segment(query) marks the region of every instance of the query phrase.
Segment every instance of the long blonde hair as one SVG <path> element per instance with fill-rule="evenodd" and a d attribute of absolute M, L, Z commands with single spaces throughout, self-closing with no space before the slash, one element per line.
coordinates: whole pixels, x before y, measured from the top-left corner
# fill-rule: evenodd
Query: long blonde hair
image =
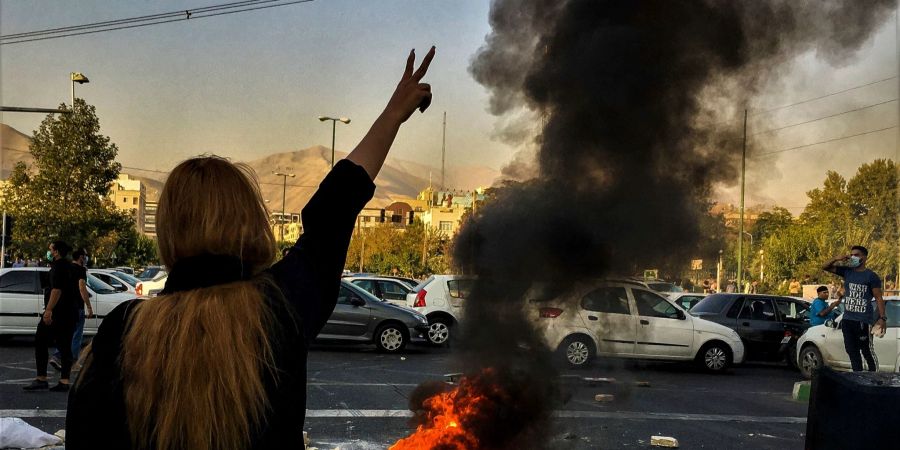
<path fill-rule="evenodd" d="M 138 448 L 157 450 L 188 448 L 196 450 L 229 450 L 247 447 L 253 428 L 260 426 L 269 405 L 266 397 L 264 375 L 274 372 L 273 352 L 267 329 L 274 321 L 261 291 L 266 278 L 257 276 L 248 280 L 168 294 L 141 302 L 130 316 L 121 356 L 122 377 L 128 424 L 133 444 Z M 247 166 L 211 156 L 190 159 L 177 166 L 170 174 L 160 197 L 157 215 L 157 233 L 161 261 L 170 269 L 183 258 L 206 254 L 240 257 L 245 272 L 257 275 L 275 259 L 275 241 L 253 171 Z"/>

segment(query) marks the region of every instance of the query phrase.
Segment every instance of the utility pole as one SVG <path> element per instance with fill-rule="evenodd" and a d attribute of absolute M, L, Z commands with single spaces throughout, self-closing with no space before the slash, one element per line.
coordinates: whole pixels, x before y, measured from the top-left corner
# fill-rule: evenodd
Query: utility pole
<path fill-rule="evenodd" d="M 274 175 L 283 177 L 283 194 L 282 211 L 282 215 L 279 221 L 280 223 L 280 234 L 281 236 L 280 241 L 284 242 L 284 232 L 286 209 L 286 178 L 289 177 L 294 178 L 296 174 L 290 173 L 283 173 L 275 171 L 273 173 Z M 287 169 L 290 170 L 290 168 Z"/>
<path fill-rule="evenodd" d="M 443 114 L 443 122 L 442 145 L 441 182 L 441 188 L 442 190 L 446 189 L 445 178 L 445 159 L 446 127 L 446 110 Z"/>
<path fill-rule="evenodd" d="M 2 233 L 2 244 L 0 244 L 0 260 L 0 269 L 5 268 L 5 260 L 6 250 L 5 246 L 6 236 L 6 219 L 7 221 L 6 211 L 2 211 Z"/>
<path fill-rule="evenodd" d="M 738 247 L 737 276 L 737 291 L 742 293 L 742 274 L 743 245 L 744 225 L 745 193 L 745 179 L 746 159 L 747 137 L 747 119 L 748 113 L 746 109 L 745 110 L 743 125 L 743 138 L 742 149 L 741 172 L 740 210 L 740 217 Z"/>

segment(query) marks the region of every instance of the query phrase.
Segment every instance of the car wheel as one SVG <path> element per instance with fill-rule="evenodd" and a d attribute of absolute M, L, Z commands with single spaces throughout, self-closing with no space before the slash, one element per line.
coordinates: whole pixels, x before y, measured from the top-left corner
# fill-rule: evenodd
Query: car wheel
<path fill-rule="evenodd" d="M 407 340 L 405 335 L 398 325 L 391 324 L 386 324 L 379 328 L 375 335 L 375 343 L 379 351 L 390 353 L 395 353 L 401 351 L 405 347 Z"/>
<path fill-rule="evenodd" d="M 590 366 L 594 359 L 595 353 L 593 342 L 587 336 L 579 335 L 575 335 L 567 338 L 559 347 L 559 352 L 562 358 L 563 362 L 571 368 L 584 368 Z"/>
<path fill-rule="evenodd" d="M 434 318 L 429 320 L 428 338 L 430 343 L 434 345 L 443 345 L 449 341 L 451 334 L 450 335 L 451 330 L 450 325 L 446 319 L 442 318 Z"/>
<path fill-rule="evenodd" d="M 799 369 L 804 378 L 811 379 L 816 370 L 820 369 L 823 363 L 823 359 L 820 351 L 813 345 L 808 345 L 801 350 L 799 358 Z"/>
<path fill-rule="evenodd" d="M 704 346 L 698 354 L 698 360 L 705 370 L 715 373 L 720 373 L 725 371 L 731 366 L 732 358 L 731 349 L 726 344 L 718 342 L 713 342 Z"/>

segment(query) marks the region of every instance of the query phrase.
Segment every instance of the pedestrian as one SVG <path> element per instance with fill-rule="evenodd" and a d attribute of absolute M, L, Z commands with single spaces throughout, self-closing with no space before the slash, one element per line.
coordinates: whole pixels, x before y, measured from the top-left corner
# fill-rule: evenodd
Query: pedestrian
<path fill-rule="evenodd" d="M 82 344 L 85 319 L 93 317 L 93 311 L 90 299 L 90 295 L 86 287 L 87 275 L 87 271 L 86 267 L 88 258 L 84 249 L 79 249 L 72 252 L 72 261 L 73 265 L 72 269 L 73 277 L 78 285 L 79 301 L 75 301 L 78 315 L 71 343 L 72 352 L 73 366 L 77 366 Z M 58 348 L 49 363 L 57 370 L 61 370 L 61 353 Z"/>
<path fill-rule="evenodd" d="M 26 391 L 48 390 L 68 393 L 70 372 L 72 365 L 72 339 L 77 320 L 76 302 L 80 300 L 72 272 L 72 264 L 66 257 L 70 248 L 64 241 L 55 241 L 49 245 L 48 257 L 53 259 L 49 273 L 50 288 L 45 296 L 45 308 L 35 334 L 35 357 L 37 369 L 37 377 L 32 383 L 24 387 Z M 61 351 L 60 383 L 50 389 L 47 379 L 49 348 L 55 344 Z"/>
<path fill-rule="evenodd" d="M 736 284 L 734 280 L 729 280 L 727 285 L 726 286 L 726 292 L 729 293 L 734 293 L 736 290 Z"/>
<path fill-rule="evenodd" d="M 839 296 L 838 287 L 834 281 L 835 280 L 831 280 L 827 288 L 830 294 L 830 299 L 837 299 L 841 298 Z"/>
<path fill-rule="evenodd" d="M 870 328 L 873 324 L 873 313 L 877 309 L 877 318 L 874 322 L 876 326 L 886 327 L 885 304 L 882 294 L 882 282 L 876 273 L 866 267 L 868 251 L 865 247 L 857 245 L 852 247 L 849 255 L 836 257 L 825 263 L 821 269 L 844 277 L 844 312 L 841 324 L 845 349 L 850 359 L 853 371 L 862 371 L 862 356 L 866 361 L 869 371 L 877 371 L 877 363 L 873 356 Z M 872 303 L 873 297 L 877 301 L 874 308 Z"/>
<path fill-rule="evenodd" d="M 835 300 L 829 304 L 825 301 L 829 299 L 829 289 L 825 286 L 819 286 L 817 289 L 817 298 L 811 303 L 809 316 L 810 320 L 810 326 L 820 325 L 824 324 L 827 320 L 834 320 L 838 315 L 838 311 L 835 310 L 840 305 L 840 300 Z"/>
<path fill-rule="evenodd" d="M 789 295 L 792 296 L 800 296 L 801 294 L 801 290 L 802 288 L 800 283 L 797 279 L 793 278 L 792 278 L 789 285 Z"/>
<path fill-rule="evenodd" d="M 215 156 L 191 158 L 170 171 L 159 199 L 156 220 L 159 257 L 169 271 L 165 287 L 157 297 L 125 301 L 107 315 L 87 351 L 84 368 L 68 401 L 66 448 L 72 450 L 92 448 L 211 449 L 261 449 L 294 448 L 301 442 L 306 406 L 306 350 L 331 315 L 338 297 L 341 276 L 356 218 L 375 191 L 374 183 L 398 130 L 417 108 L 424 110 L 431 98 L 430 85 L 420 83 L 434 54 L 433 46 L 417 71 L 413 72 L 414 52 L 409 55 L 405 71 L 388 104 L 355 149 L 331 170 L 302 211 L 303 234 L 284 258 L 273 264 L 276 254 L 275 237 L 268 223 L 268 214 L 251 169 Z"/>
<path fill-rule="evenodd" d="M 25 267 L 25 262 L 21 254 L 18 254 L 15 261 L 12 265 L 13 268 L 18 268 Z"/>

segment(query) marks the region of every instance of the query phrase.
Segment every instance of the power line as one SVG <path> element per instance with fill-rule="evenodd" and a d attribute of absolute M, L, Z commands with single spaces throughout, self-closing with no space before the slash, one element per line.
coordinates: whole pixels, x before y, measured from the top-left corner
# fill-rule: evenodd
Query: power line
<path fill-rule="evenodd" d="M 854 86 L 837 91 L 815 97 L 803 100 L 793 103 L 756 111 L 749 115 L 752 117 L 779 110 L 807 103 L 841 94 L 880 83 L 896 79 L 897 75 Z M 712 126 L 716 126 L 735 122 L 741 120 L 740 118 L 726 120 L 712 124 Z"/>
<path fill-rule="evenodd" d="M 851 113 L 856 112 L 875 107 L 889 103 L 896 102 L 897 98 L 895 98 L 860 107 L 829 115 L 792 124 L 770 129 L 750 134 L 750 136 L 753 136 L 770 133 L 802 125 Z"/>
<path fill-rule="evenodd" d="M 897 76 L 890 76 L 892 77 L 885 78 L 860 85 L 848 88 L 820 96 L 781 106 L 766 109 L 753 113 L 752 116 L 768 113 L 790 107 L 799 105 L 834 96 L 843 93 L 869 86 L 887 81 L 889 81 L 897 78 Z"/>
<path fill-rule="evenodd" d="M 187 20 L 225 15 L 244 12 L 310 2 L 315 0 L 296 0 L 285 2 L 278 0 L 262 0 L 264 1 L 238 2 L 231 4 L 222 5 L 148 16 L 144 18 L 122 19 L 118 21 L 107 21 L 113 23 L 105 25 L 101 22 L 65 28 L 73 28 L 68 31 L 59 31 L 47 30 L 24 33 L 19 34 L 30 34 L 26 36 L 0 36 L 0 45 L 7 45 L 97 33 L 118 30 L 142 27 Z M 253 5 L 271 2 L 280 2 L 275 4 L 258 6 Z"/>
<path fill-rule="evenodd" d="M 861 136 L 898 128 L 895 124 L 894 126 L 868 131 L 846 136 L 815 142 L 792 147 L 786 148 L 764 153 L 755 154 L 754 156 L 765 156 L 790 151 L 827 143 L 848 139 Z"/>
<path fill-rule="evenodd" d="M 130 18 L 105 21 L 79 25 L 62 27 L 3 35 L 0 39 L 10 39 L 39 36 L 49 34 L 55 34 L 63 32 L 76 31 L 87 29 L 151 20 L 164 18 L 185 16 L 190 12 L 210 11 L 215 10 L 235 7 L 253 3 L 257 3 L 264 0 L 245 0 L 244 1 L 229 3 L 196 9 L 187 11 L 185 10 L 140 16 Z M 265 0 L 267 2 L 273 0 Z"/>

